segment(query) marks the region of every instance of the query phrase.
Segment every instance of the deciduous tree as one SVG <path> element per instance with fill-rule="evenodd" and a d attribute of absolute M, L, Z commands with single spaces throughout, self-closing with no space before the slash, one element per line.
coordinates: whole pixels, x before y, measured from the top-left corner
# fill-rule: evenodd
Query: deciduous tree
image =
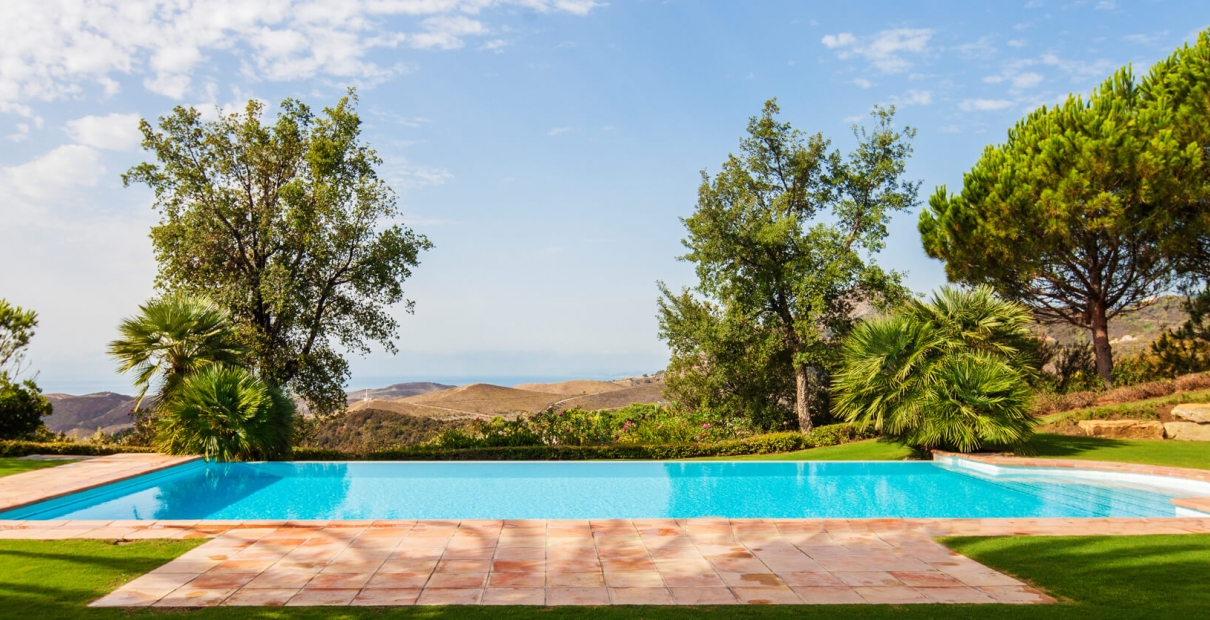
<path fill-rule="evenodd" d="M 731 155 L 714 178 L 703 172 L 695 214 L 683 220 L 689 235 L 683 242 L 689 252 L 681 258 L 694 263 L 699 282 L 694 292 L 713 303 L 730 321 L 776 335 L 778 348 L 752 359 L 787 359 L 794 378 L 794 392 L 786 395 L 802 432 L 809 431 L 818 407 L 812 404 L 812 395 L 825 385 L 827 369 L 836 361 L 839 339 L 851 329 L 860 303 L 879 303 L 902 294 L 897 273 L 884 271 L 869 259 L 882 248 L 891 214 L 916 205 L 918 183 L 903 180 L 905 162 L 910 155 L 914 130 L 893 128 L 893 109 L 875 108 L 873 130 L 853 128 L 859 145 L 843 158 L 820 133 L 808 136 L 777 120 L 778 106 L 770 99 L 760 116 L 751 119 L 738 156 Z M 673 364 L 717 364 L 722 352 L 713 349 L 710 339 L 678 344 Z M 664 337 L 671 342 L 679 314 L 690 307 L 665 290 L 661 321 Z"/>
<path fill-rule="evenodd" d="M 156 286 L 165 291 L 209 297 L 231 313 L 260 377 L 305 399 L 313 413 L 322 414 L 343 408 L 349 368 L 341 349 L 365 353 L 374 342 L 394 353 L 398 324 L 388 308 L 403 301 L 408 312 L 413 302 L 405 301 L 402 286 L 430 242 L 399 223 L 393 191 L 375 174 L 381 160 L 363 141 L 353 93 L 319 115 L 302 103 L 288 98 L 273 124 L 263 122 L 264 105 L 251 100 L 242 113 L 221 114 L 215 122 L 204 121 L 197 109 L 178 107 L 157 126 L 142 121 L 143 145 L 156 159 L 132 168 L 123 177 L 127 184 L 142 183 L 152 188 L 161 220 L 150 232 L 159 269 Z"/>

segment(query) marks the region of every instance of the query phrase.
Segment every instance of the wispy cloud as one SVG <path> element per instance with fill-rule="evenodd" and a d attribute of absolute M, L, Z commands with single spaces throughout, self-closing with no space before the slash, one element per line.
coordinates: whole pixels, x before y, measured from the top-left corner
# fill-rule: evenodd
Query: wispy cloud
<path fill-rule="evenodd" d="M 575 126 L 563 126 L 561 127 L 557 127 L 550 129 L 547 133 L 547 135 L 552 137 L 561 135 L 575 130 Z"/>
<path fill-rule="evenodd" d="M 916 105 L 927 105 L 932 103 L 932 94 L 930 91 L 913 89 L 908 91 L 901 96 L 895 96 L 891 98 L 892 103 L 903 106 Z"/>
<path fill-rule="evenodd" d="M 864 78 L 858 77 L 849 82 L 863 89 L 868 89 L 876 85 L 875 83 L 869 80 Z"/>
<path fill-rule="evenodd" d="M 1004 109 L 1011 106 L 1015 103 L 1011 100 L 997 99 L 966 99 L 959 103 L 959 108 L 964 111 L 992 111 Z"/>
<path fill-rule="evenodd" d="M 835 51 L 839 58 L 846 59 L 857 57 L 865 59 L 875 68 L 884 73 L 902 73 L 911 68 L 912 63 L 907 56 L 918 56 L 926 52 L 934 31 L 929 29 L 898 28 L 885 30 L 869 36 L 859 37 L 848 32 L 826 35 L 820 40 L 824 46 Z"/>

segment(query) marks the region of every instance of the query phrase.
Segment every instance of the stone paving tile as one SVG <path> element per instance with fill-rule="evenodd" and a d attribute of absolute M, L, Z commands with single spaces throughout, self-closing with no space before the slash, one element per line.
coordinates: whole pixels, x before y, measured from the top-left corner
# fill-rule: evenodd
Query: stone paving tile
<path fill-rule="evenodd" d="M 614 521 L 560 522 L 543 530 L 532 522 L 417 522 L 332 523 L 325 526 L 232 527 L 217 534 L 210 541 L 93 603 L 98 606 L 331 605 L 400 605 L 499 604 L 527 605 L 919 603 L 1039 603 L 1051 599 L 1010 577 L 943 548 L 926 534 L 897 519 L 872 524 L 858 521 L 719 520 L 650 522 Z M 544 547 L 471 545 L 498 535 L 500 540 L 543 541 Z M 566 546 L 574 533 L 590 534 L 596 545 Z M 490 550 L 481 557 L 465 557 L 465 550 Z"/>

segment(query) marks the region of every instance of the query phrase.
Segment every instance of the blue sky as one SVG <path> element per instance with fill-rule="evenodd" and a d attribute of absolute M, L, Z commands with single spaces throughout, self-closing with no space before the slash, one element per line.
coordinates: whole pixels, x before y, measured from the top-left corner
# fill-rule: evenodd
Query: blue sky
<path fill-rule="evenodd" d="M 145 157 L 138 149 L 137 118 L 160 116 L 176 105 L 195 105 L 210 115 L 257 97 L 272 103 L 295 96 L 318 108 L 333 103 L 348 85 L 359 87 L 366 139 L 385 160 L 381 173 L 397 191 L 405 222 L 436 243 L 405 289 L 417 303 L 415 316 L 403 315 L 399 354 L 353 357 L 353 388 L 424 379 L 464 382 L 623 376 L 658 371 L 668 360 L 655 320 L 656 280 L 678 287 L 693 283 L 691 266 L 677 261 L 683 230 L 678 218 L 692 213 L 700 170 L 716 171 L 766 99 L 777 96 L 785 119 L 808 132 L 824 132 L 841 150 L 853 146 L 849 128 L 877 104 L 897 104 L 901 121 L 919 129 L 909 175 L 923 181 L 925 198 L 939 184 L 957 185 L 985 145 L 1002 140 L 1008 127 L 1034 107 L 1089 90 L 1117 67 L 1132 62 L 1139 73 L 1210 24 L 1210 4 L 1203 2 L 773 2 L 594 2 L 590 0 L 346 0 L 93 3 L 11 0 L 0 5 L 0 212 L 0 295 L 42 317 L 29 359 L 48 392 L 130 391 L 103 352 L 117 322 L 150 295 L 154 266 L 146 231 L 156 220 L 146 189 L 122 189 L 119 174 Z M 908 272 L 908 285 L 924 293 L 945 282 L 941 267 L 920 250 L 914 213 L 897 218 L 881 263 Z"/>

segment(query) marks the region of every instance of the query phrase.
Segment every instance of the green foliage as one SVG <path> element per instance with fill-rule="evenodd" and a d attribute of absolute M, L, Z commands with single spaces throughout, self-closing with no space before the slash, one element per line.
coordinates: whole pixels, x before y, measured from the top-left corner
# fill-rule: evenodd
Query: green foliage
<path fill-rule="evenodd" d="M 0 439 L 26 439 L 45 429 L 42 418 L 51 414 L 53 410 L 51 403 L 42 395 L 41 390 L 32 379 L 19 380 L 17 376 L 23 372 L 22 364 L 25 350 L 34 334 L 37 323 L 36 313 L 11 304 L 0 298 Z"/>
<path fill-rule="evenodd" d="M 850 330 L 857 305 L 866 302 L 878 305 L 903 295 L 898 276 L 866 261 L 868 256 L 882 249 L 890 215 L 915 206 L 918 184 L 902 180 L 914 129 L 893 129 L 893 109 L 874 109 L 874 130 L 854 129 L 859 146 L 845 158 L 820 134 L 808 136 L 775 119 L 780 108 L 770 99 L 759 117 L 751 118 L 738 155 L 731 155 L 714 178 L 703 172 L 695 213 L 683 220 L 689 235 L 683 242 L 689 252 L 681 258 L 695 264 L 699 285 L 678 295 L 661 286 L 660 333 L 673 350 L 668 379 L 671 392 L 682 406 L 697 411 L 719 410 L 724 417 L 744 417 L 765 428 L 775 427 L 788 416 L 805 432 L 811 428 L 813 416 L 827 411 L 818 406 L 828 370 L 835 364 L 840 338 Z M 792 387 L 784 378 L 794 376 Z"/>
<path fill-rule="evenodd" d="M 439 447 L 456 449 L 517 446 L 591 446 L 620 444 L 682 444 L 723 441 L 752 434 L 750 427 L 729 423 L 718 423 L 713 417 L 700 413 L 684 413 L 654 404 L 634 404 L 621 409 L 589 411 L 578 408 L 559 410 L 551 408 L 533 415 L 522 415 L 510 420 L 498 416 L 488 420 L 475 420 L 463 426 L 444 430 L 429 444 Z"/>
<path fill-rule="evenodd" d="M 833 382 L 835 413 L 863 429 L 873 429 L 921 449 L 943 448 L 969 452 L 986 445 L 1021 446 L 1030 438 L 1034 421 L 1028 410 L 1030 397 L 1029 376 L 1033 363 L 1026 358 L 1032 335 L 1029 330 L 1030 314 L 1023 305 L 998 299 L 988 286 L 968 291 L 945 286 L 927 304 L 913 300 L 891 316 L 866 322 L 856 328 L 845 343 L 844 361 Z"/>
<path fill-rule="evenodd" d="M 1201 184 L 1188 182 L 1203 174 L 1201 149 L 1173 136 L 1174 116 L 1170 106 L 1149 104 L 1128 68 L 1119 70 L 1086 99 L 1077 95 L 1054 107 L 1041 107 L 1016 124 L 1004 144 L 987 147 L 976 166 L 964 176 L 961 194 L 951 195 L 942 185 L 932 197 L 918 224 L 927 254 L 945 261 L 949 279 L 969 284 L 988 284 L 1006 297 L 1027 303 L 1040 319 L 1068 323 L 1090 331 L 1099 375 L 1106 384 L 1112 382 L 1112 354 L 1107 331 L 1108 320 L 1169 287 L 1170 264 L 1163 249 L 1173 233 L 1171 218 L 1165 214 L 1203 193 Z"/>
<path fill-rule="evenodd" d="M 6 299 L 0 299 L 0 375 L 14 379 L 21 369 L 20 365 L 23 359 L 24 351 L 33 335 L 37 322 L 36 313 L 11 304 Z"/>
<path fill-rule="evenodd" d="M 1210 29 L 1200 33 L 1195 44 L 1182 46 L 1167 58 L 1155 64 L 1139 86 L 1142 99 L 1149 108 L 1166 111 L 1172 121 L 1166 126 L 1176 144 L 1196 150 L 1203 158 L 1210 147 L 1210 71 Z M 1156 215 L 1163 220 L 1168 233 L 1162 240 L 1164 253 L 1171 259 L 1177 272 L 1185 277 L 1186 283 L 1195 286 L 1210 279 L 1210 209 L 1206 209 L 1207 192 L 1210 188 L 1210 166 L 1188 170 L 1180 181 L 1190 194 L 1185 199 L 1168 202 Z"/>
<path fill-rule="evenodd" d="M 240 365 L 246 353 L 226 312 L 207 299 L 180 295 L 171 295 L 142 304 L 138 315 L 123 320 L 119 326 L 120 338 L 109 343 L 108 353 L 119 362 L 120 373 L 134 372 L 134 385 L 139 389 L 135 409 L 139 409 L 153 382 L 159 386 L 156 404 L 171 401 L 185 377 L 214 364 Z"/>
<path fill-rule="evenodd" d="M 44 427 L 42 418 L 51 414 L 53 410 L 50 402 L 42 395 L 39 387 L 31 379 L 20 382 L 11 381 L 7 376 L 0 374 L 0 439 L 21 439 L 28 438 Z"/>
<path fill-rule="evenodd" d="M 59 441 L 49 442 L 14 440 L 0 440 L 0 457 L 18 457 L 36 454 L 60 455 L 99 456 L 122 453 L 144 453 L 153 452 L 153 448 L 137 446 L 125 446 L 110 444 L 96 444 L 71 441 Z"/>
<path fill-rule="evenodd" d="M 214 364 L 184 378 L 175 397 L 165 403 L 156 420 L 157 432 L 154 441 L 156 448 L 168 454 L 202 454 L 209 460 L 233 461 L 246 460 L 270 460 L 288 457 L 291 446 L 291 435 L 294 404 L 279 391 L 269 386 L 244 369 Z"/>
<path fill-rule="evenodd" d="M 734 305 L 728 311 L 687 291 L 675 295 L 661 284 L 662 297 L 658 300 L 660 320 L 660 337 L 667 342 L 672 354 L 665 376 L 664 394 L 681 410 L 714 418 L 720 422 L 747 424 L 766 431 L 781 430 L 798 424 L 791 405 L 795 389 L 792 352 L 786 347 L 781 331 L 769 322 L 755 320 L 736 311 Z"/>
<path fill-rule="evenodd" d="M 169 292 L 209 296 L 230 312 L 259 376 L 305 399 L 311 413 L 322 415 L 343 409 L 349 368 L 341 350 L 366 353 L 373 342 L 394 353 L 398 326 L 388 307 L 404 301 L 402 283 L 418 263 L 418 253 L 432 247 L 426 238 L 392 222 L 398 215 L 393 192 L 374 172 L 382 160 L 360 140 L 361 122 L 355 110 L 356 97 L 351 93 L 319 116 L 297 100 L 287 99 L 273 125 L 262 123 L 263 104 L 252 99 L 243 113 L 223 114 L 214 122 L 203 121 L 197 109 L 180 107 L 159 120 L 158 129 L 142 121 L 143 147 L 154 155 L 156 163 L 142 163 L 125 173 L 123 182 L 145 184 L 153 190 L 161 221 L 150 232 L 158 266 L 157 287 Z"/>
<path fill-rule="evenodd" d="M 295 448 L 292 458 L 297 461 L 316 460 L 585 460 L 608 459 L 676 459 L 782 453 L 822 446 L 827 446 L 870 437 L 869 432 L 859 431 L 846 424 L 817 427 L 807 434 L 792 432 L 765 434 L 711 443 L 694 443 L 653 445 L 633 444 L 595 445 L 518 445 L 483 447 L 451 448 L 442 446 L 422 446 L 362 453 L 352 453 L 323 449 Z"/>
<path fill-rule="evenodd" d="M 443 430 L 464 425 L 462 421 L 430 418 L 374 409 L 363 409 L 317 420 L 309 431 L 299 428 L 304 421 L 299 419 L 296 424 L 296 436 L 306 433 L 305 445 L 321 448 L 360 452 L 379 450 L 402 446 L 416 445 L 430 441 Z"/>
<path fill-rule="evenodd" d="M 1167 330 L 1155 341 L 1151 345 L 1143 362 L 1151 373 L 1158 377 L 1174 377 L 1179 375 L 1210 370 L 1210 287 L 1206 287 L 1197 295 L 1186 299 L 1183 304 L 1183 308 L 1189 315 L 1188 320 L 1178 328 Z"/>

